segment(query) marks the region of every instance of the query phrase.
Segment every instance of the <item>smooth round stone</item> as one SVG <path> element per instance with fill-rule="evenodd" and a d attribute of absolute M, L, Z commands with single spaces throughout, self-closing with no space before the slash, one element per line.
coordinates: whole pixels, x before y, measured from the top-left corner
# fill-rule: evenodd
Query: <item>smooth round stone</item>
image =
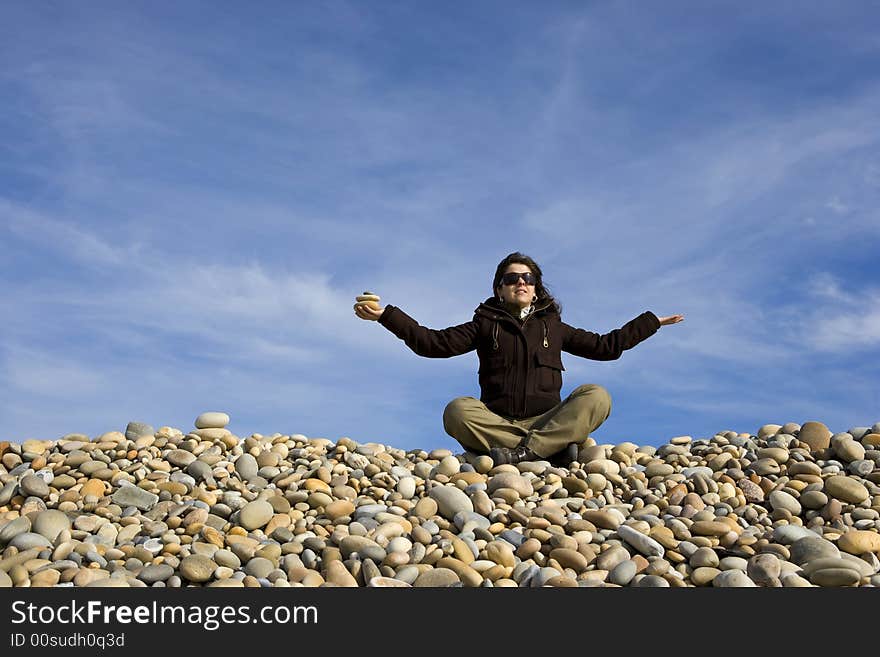
<path fill-rule="evenodd" d="M 712 583 L 713 581 L 722 571 L 717 568 L 706 566 L 701 566 L 693 570 L 690 576 L 691 580 L 695 586 L 706 586 Z"/>
<path fill-rule="evenodd" d="M 840 475 L 835 475 L 825 479 L 825 491 L 834 498 L 853 504 L 858 504 L 870 498 L 870 495 L 867 488 L 854 478 Z"/>
<path fill-rule="evenodd" d="M 600 493 L 606 489 L 608 485 L 608 479 L 603 475 L 599 473 L 591 473 L 587 475 L 586 482 L 589 488 L 595 493 Z"/>
<path fill-rule="evenodd" d="M 134 441 L 143 436 L 152 436 L 155 434 L 155 430 L 151 425 L 144 423 L 133 421 L 128 423 L 125 432 L 125 437 L 130 440 Z"/>
<path fill-rule="evenodd" d="M 588 570 L 589 563 L 584 555 L 574 549 L 566 548 L 555 548 L 549 553 L 550 558 L 555 560 L 564 568 L 570 568 L 578 573 Z"/>
<path fill-rule="evenodd" d="M 388 508 L 385 504 L 376 504 L 364 504 L 357 506 L 352 517 L 356 521 L 360 521 L 366 519 L 373 519 L 378 513 L 387 512 Z"/>
<path fill-rule="evenodd" d="M 489 478 L 487 485 L 487 493 L 491 497 L 494 492 L 502 488 L 508 488 L 516 491 L 522 499 L 533 494 L 534 490 L 531 481 L 520 475 L 510 472 L 501 472 Z"/>
<path fill-rule="evenodd" d="M 40 498 L 33 496 L 29 496 L 25 500 L 20 509 L 20 513 L 23 515 L 28 516 L 34 513 L 39 513 L 44 511 L 48 508 L 45 502 Z"/>
<path fill-rule="evenodd" d="M 101 480 L 92 478 L 85 482 L 81 487 L 79 492 L 82 499 L 84 499 L 89 496 L 93 496 L 99 498 L 104 496 L 106 483 Z"/>
<path fill-rule="evenodd" d="M 230 418 L 228 414 L 221 412 L 204 412 L 197 417 L 195 421 L 194 426 L 198 429 L 224 428 L 228 425 Z"/>
<path fill-rule="evenodd" d="M 875 531 L 861 530 L 856 529 L 847 531 L 837 540 L 837 547 L 841 550 L 850 554 L 857 555 L 869 552 L 875 553 L 880 552 L 880 533 Z"/>
<path fill-rule="evenodd" d="M 482 474 L 486 474 L 494 467 L 494 463 L 489 455 L 479 455 L 472 459 L 472 464 L 476 472 Z"/>
<path fill-rule="evenodd" d="M 455 456 L 450 455 L 443 458 L 437 466 L 435 471 L 448 477 L 459 472 L 461 464 Z"/>
<path fill-rule="evenodd" d="M 852 460 L 847 466 L 847 471 L 850 473 L 860 477 L 866 477 L 872 473 L 875 469 L 876 465 L 873 460 Z"/>
<path fill-rule="evenodd" d="M 444 518 L 450 521 L 454 521 L 455 514 L 459 512 L 473 512 L 473 505 L 469 497 L 462 491 L 456 487 L 440 485 L 432 487 L 428 492 L 429 497 L 437 503 L 439 514 Z"/>
<path fill-rule="evenodd" d="M 0 546 L 4 546 L 16 536 L 22 533 L 29 532 L 32 527 L 32 521 L 27 517 L 20 517 L 6 523 L 5 525 L 0 526 Z"/>
<path fill-rule="evenodd" d="M 227 549 L 219 549 L 214 552 L 212 556 L 213 561 L 220 566 L 236 569 L 241 566 L 241 562 L 238 556 L 233 552 Z"/>
<path fill-rule="evenodd" d="M 386 555 L 386 550 L 372 539 L 365 536 L 347 536 L 340 541 L 339 548 L 343 558 L 347 559 L 352 555 L 356 553 L 362 558 L 371 558 L 378 563 L 382 561 Z"/>
<path fill-rule="evenodd" d="M 811 491 L 806 491 L 801 494 L 799 500 L 804 508 L 812 510 L 817 510 L 823 508 L 828 502 L 828 497 L 824 492 L 817 490 L 809 490 Z"/>
<path fill-rule="evenodd" d="M 721 570 L 741 570 L 746 573 L 748 566 L 747 560 L 741 557 L 732 556 L 728 556 L 721 559 L 718 567 Z"/>
<path fill-rule="evenodd" d="M 369 579 L 367 586 L 370 587 L 388 587 L 403 588 L 412 587 L 412 584 L 404 580 L 383 576 L 377 576 Z"/>
<path fill-rule="evenodd" d="M 757 455 L 759 459 L 769 458 L 775 461 L 779 464 L 785 464 L 789 459 L 790 455 L 789 450 L 781 447 L 768 447 L 757 450 Z"/>
<path fill-rule="evenodd" d="M 601 570 L 610 571 L 622 562 L 630 559 L 630 554 L 627 549 L 620 545 L 616 545 L 599 554 L 596 560 L 597 568 Z"/>
<path fill-rule="evenodd" d="M 274 514 L 274 509 L 268 501 L 264 500 L 256 500 L 246 504 L 239 512 L 238 521 L 239 525 L 248 530 L 254 530 L 265 526 L 272 518 Z"/>
<path fill-rule="evenodd" d="M 181 449 L 172 449 L 165 456 L 166 460 L 171 463 L 171 464 L 180 468 L 185 468 L 195 461 L 197 459 L 196 455 L 188 451 Z"/>
<path fill-rule="evenodd" d="M 47 538 L 50 542 L 54 542 L 59 533 L 71 529 L 71 520 L 64 512 L 52 509 L 39 513 L 33 521 L 32 531 L 33 531 Z"/>
<path fill-rule="evenodd" d="M 343 517 L 352 516 L 355 510 L 354 504 L 348 500 L 336 500 L 325 506 L 324 511 L 325 515 L 332 520 L 335 521 Z"/>
<path fill-rule="evenodd" d="M 526 542 L 527 538 L 525 535 L 520 532 L 510 529 L 505 529 L 498 534 L 498 538 L 505 541 L 513 546 L 514 549 L 519 548 L 522 544 Z"/>
<path fill-rule="evenodd" d="M 789 560 L 793 563 L 800 565 L 806 564 L 817 559 L 832 557 L 837 559 L 841 553 L 835 544 L 828 540 L 814 535 L 811 537 L 805 537 L 795 541 L 790 545 L 789 549 L 790 555 Z"/>
<path fill-rule="evenodd" d="M 857 571 L 846 568 L 826 568 L 813 572 L 810 576 L 810 581 L 817 586 L 826 587 L 838 587 L 853 586 L 859 583 L 861 576 Z"/>
<path fill-rule="evenodd" d="M 645 556 L 653 556 L 662 557 L 665 551 L 661 544 L 652 538 L 627 525 L 622 525 L 617 528 L 618 535 L 639 552 Z"/>
<path fill-rule="evenodd" d="M 455 515 L 453 520 L 456 527 L 462 530 L 468 524 L 484 529 L 488 529 L 491 525 L 491 521 L 484 516 L 476 512 L 472 512 L 468 513 L 464 512 L 460 512 Z"/>
<path fill-rule="evenodd" d="M 689 563 L 692 568 L 708 567 L 715 568 L 719 567 L 719 557 L 716 551 L 706 547 L 700 547 L 689 557 Z"/>
<path fill-rule="evenodd" d="M 778 490 L 773 490 L 769 496 L 769 503 L 774 510 L 783 509 L 795 516 L 799 516 L 802 511 L 801 503 L 792 495 L 784 491 Z"/>
<path fill-rule="evenodd" d="M 747 479 L 740 479 L 736 484 L 742 491 L 747 502 L 762 502 L 765 498 L 764 490 L 758 485 Z"/>
<path fill-rule="evenodd" d="M 21 552 L 34 548 L 52 547 L 52 545 L 46 537 L 40 534 L 32 532 L 24 532 L 16 535 L 9 543 L 9 545 L 16 548 Z"/>
<path fill-rule="evenodd" d="M 273 562 L 266 558 L 260 557 L 254 557 L 247 562 L 244 567 L 244 571 L 249 575 L 259 578 L 266 578 L 275 568 Z"/>
<path fill-rule="evenodd" d="M 259 466 L 254 456 L 248 453 L 244 453 L 237 458 L 234 465 L 236 471 L 241 479 L 245 481 L 248 481 L 258 476 L 259 470 Z"/>
<path fill-rule="evenodd" d="M 141 488 L 133 485 L 123 485 L 113 493 L 112 498 L 113 502 L 123 507 L 132 506 L 142 510 L 148 510 L 157 504 L 159 500 L 159 496 Z"/>
<path fill-rule="evenodd" d="M 529 585 L 530 587 L 535 588 L 543 587 L 547 581 L 560 576 L 561 574 L 557 569 L 550 567 L 539 568 L 537 573 L 533 576 Z"/>
<path fill-rule="evenodd" d="M 187 473 L 193 477 L 198 481 L 204 480 L 207 481 L 213 479 L 212 470 L 211 466 L 207 463 L 198 459 L 189 464 L 186 468 Z"/>
<path fill-rule="evenodd" d="M 775 459 L 769 458 L 763 458 L 755 461 L 751 464 L 751 468 L 759 475 L 764 477 L 773 475 L 777 475 L 781 472 L 780 465 Z"/>
<path fill-rule="evenodd" d="M 41 499 L 49 495 L 50 490 L 48 485 L 42 478 L 33 474 L 23 477 L 19 483 L 20 488 L 22 493 L 28 496 L 33 496 Z"/>
<path fill-rule="evenodd" d="M 448 568 L 440 567 L 424 571 L 419 575 L 413 583 L 412 587 L 450 587 L 460 585 L 461 581 L 455 571 Z"/>
<path fill-rule="evenodd" d="M 31 575 L 31 587 L 35 588 L 44 587 L 54 587 L 59 582 L 61 573 L 59 571 L 52 568 L 49 568 L 38 571 Z"/>
<path fill-rule="evenodd" d="M 407 476 L 400 478 L 396 486 L 397 492 L 405 499 L 412 499 L 415 494 L 417 485 L 414 477 Z"/>
<path fill-rule="evenodd" d="M 829 447 L 832 433 L 825 424 L 815 421 L 808 421 L 803 424 L 798 433 L 799 440 L 808 444 L 811 451 L 815 452 Z"/>
<path fill-rule="evenodd" d="M 812 588 L 813 586 L 809 580 L 795 573 L 786 573 L 781 576 L 780 580 L 783 586 L 787 588 Z"/>
<path fill-rule="evenodd" d="M 847 567 L 856 569 L 860 573 L 862 577 L 872 577 L 880 568 L 880 563 L 876 560 L 872 560 L 872 563 L 868 563 L 865 559 L 842 551 L 841 558 Z"/>
<path fill-rule="evenodd" d="M 710 536 L 721 537 L 731 531 L 731 527 L 726 523 L 720 521 L 706 520 L 697 520 L 691 525 L 690 530 L 693 535 L 698 536 Z"/>
<path fill-rule="evenodd" d="M 766 424 L 759 428 L 757 435 L 757 439 L 765 439 L 773 436 L 780 432 L 782 425 L 774 424 Z"/>
<path fill-rule="evenodd" d="M 781 563 L 778 557 L 772 554 L 758 554 L 749 559 L 747 569 L 747 574 L 752 581 L 760 585 L 765 585 L 779 579 L 781 572 Z"/>
<path fill-rule="evenodd" d="M 602 509 L 600 510 L 588 510 L 582 513 L 583 519 L 592 523 L 597 527 L 601 529 L 617 530 L 622 524 L 624 520 L 619 513 L 615 514 L 613 509 Z"/>
<path fill-rule="evenodd" d="M 207 587 L 226 588 L 242 588 L 245 586 L 243 581 L 230 577 L 230 578 L 214 580 L 206 584 Z"/>
<path fill-rule="evenodd" d="M 675 473 L 675 468 L 671 465 L 661 460 L 656 460 L 648 463 L 644 472 L 646 477 L 651 478 L 657 476 L 665 477 Z"/>
<path fill-rule="evenodd" d="M 865 447 L 847 434 L 843 434 L 847 437 L 836 441 L 832 437 L 832 447 L 834 452 L 839 459 L 846 463 L 861 460 L 865 458 Z"/>
<path fill-rule="evenodd" d="M 633 561 L 628 559 L 618 564 L 611 570 L 608 576 L 609 581 L 620 586 L 627 586 L 637 573 L 638 565 Z"/>
<path fill-rule="evenodd" d="M 641 588 L 666 588 L 670 587 L 670 583 L 663 577 L 656 575 L 647 575 L 639 579 L 635 584 L 635 586 Z"/>
<path fill-rule="evenodd" d="M 744 572 L 737 570 L 726 570 L 719 573 L 712 581 L 713 587 L 726 587 L 733 588 L 756 587 L 756 584 Z"/>
<path fill-rule="evenodd" d="M 189 581 L 199 583 L 206 582 L 212 578 L 213 574 L 218 565 L 211 559 L 203 555 L 190 555 L 182 559 L 180 563 L 179 570 L 180 575 Z"/>
<path fill-rule="evenodd" d="M 18 488 L 18 482 L 9 482 L 3 486 L 0 490 L 0 506 L 4 506 L 8 504 L 12 499 L 15 495 Z"/>
<path fill-rule="evenodd" d="M 54 472 L 51 469 L 45 468 L 41 469 L 34 473 L 37 477 L 41 478 L 47 485 L 51 485 L 55 478 Z"/>
<path fill-rule="evenodd" d="M 410 540 L 403 536 L 399 536 L 390 540 L 386 548 L 386 553 L 406 553 L 413 547 L 413 543 Z"/>
<path fill-rule="evenodd" d="M 817 534 L 806 527 L 788 524 L 789 525 L 781 525 L 774 529 L 771 541 L 785 545 L 791 544 L 802 538 L 818 538 Z"/>
<path fill-rule="evenodd" d="M 60 490 L 65 490 L 71 488 L 77 484 L 77 480 L 71 476 L 67 474 L 62 474 L 54 478 L 53 483 L 54 487 Z"/>
<path fill-rule="evenodd" d="M 682 468 L 681 474 L 687 479 L 692 479 L 699 476 L 710 479 L 714 476 L 714 472 L 710 467 L 704 466 L 695 466 L 691 467 Z"/>
<path fill-rule="evenodd" d="M 174 568 L 167 564 L 151 564 L 146 566 L 138 573 L 137 577 L 149 585 L 159 582 L 163 582 L 170 578 L 174 573 Z"/>

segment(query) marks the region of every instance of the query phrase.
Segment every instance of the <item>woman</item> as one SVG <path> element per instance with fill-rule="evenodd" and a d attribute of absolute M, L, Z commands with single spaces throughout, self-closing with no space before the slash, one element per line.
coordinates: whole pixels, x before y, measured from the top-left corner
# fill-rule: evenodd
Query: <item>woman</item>
<path fill-rule="evenodd" d="M 682 315 L 659 317 L 646 311 L 620 328 L 602 335 L 571 327 L 560 320 L 561 308 L 543 284 L 540 267 L 530 257 L 515 251 L 499 262 L 493 281 L 493 296 L 480 304 L 470 322 L 440 330 L 424 328 L 396 306 L 381 307 L 360 299 L 354 305 L 355 313 L 360 319 L 378 321 L 421 357 L 450 357 L 478 350 L 480 398 L 458 397 L 447 405 L 443 417 L 445 431 L 470 452 L 489 453 L 495 464 L 560 457 L 567 463 L 576 458 L 579 447 L 610 414 L 611 402 L 608 392 L 599 385 L 580 385 L 563 401 L 560 396 L 562 381 L 561 351 L 593 360 L 613 360 L 655 333 L 662 326 L 684 321 Z"/>

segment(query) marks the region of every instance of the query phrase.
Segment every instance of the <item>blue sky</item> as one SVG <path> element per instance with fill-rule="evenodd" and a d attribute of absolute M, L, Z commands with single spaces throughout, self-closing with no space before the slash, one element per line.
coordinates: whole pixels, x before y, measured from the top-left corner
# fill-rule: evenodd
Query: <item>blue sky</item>
<path fill-rule="evenodd" d="M 798 2 L 512 2 L 3 3 L 0 20 L 0 439 L 17 441 L 124 429 L 131 419 L 188 431 L 201 411 L 224 410 L 236 435 L 283 433 L 388 444 L 405 449 L 458 448 L 442 429 L 442 408 L 457 395 L 478 395 L 476 354 L 441 360 L 419 358 L 380 325 L 356 319 L 351 308 L 355 296 L 368 288 L 433 329 L 468 321 L 490 290 L 496 263 L 513 250 L 535 257 L 569 324 L 604 334 L 646 310 L 687 316 L 611 363 L 565 356 L 564 395 L 581 383 L 600 383 L 613 395 L 612 416 L 593 435 L 599 442 L 659 445 L 680 434 L 703 438 L 727 429 L 754 433 L 763 424 L 820 420 L 836 432 L 880 421 L 880 40 L 876 2 Z"/>

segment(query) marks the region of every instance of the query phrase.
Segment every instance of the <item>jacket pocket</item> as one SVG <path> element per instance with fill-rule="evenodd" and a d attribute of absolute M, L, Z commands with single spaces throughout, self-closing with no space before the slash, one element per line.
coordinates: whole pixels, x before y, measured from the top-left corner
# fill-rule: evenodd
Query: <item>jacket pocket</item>
<path fill-rule="evenodd" d="M 504 352 L 494 352 L 480 358 L 479 379 L 483 398 L 494 399 L 502 396 L 504 390 L 508 367 L 506 361 Z"/>
<path fill-rule="evenodd" d="M 562 385 L 562 372 L 565 369 L 561 361 L 561 355 L 558 351 L 545 349 L 538 349 L 535 355 L 536 389 L 543 392 L 558 393 Z"/>

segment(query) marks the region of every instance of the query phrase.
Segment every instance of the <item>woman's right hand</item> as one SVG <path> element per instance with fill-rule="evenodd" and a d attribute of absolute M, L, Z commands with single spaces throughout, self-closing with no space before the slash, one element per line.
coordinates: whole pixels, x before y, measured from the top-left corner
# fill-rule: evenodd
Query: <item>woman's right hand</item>
<path fill-rule="evenodd" d="M 381 316 L 385 309 L 378 304 L 380 297 L 367 291 L 362 295 L 357 296 L 354 306 L 354 310 L 357 317 L 366 320 L 377 321 Z"/>

